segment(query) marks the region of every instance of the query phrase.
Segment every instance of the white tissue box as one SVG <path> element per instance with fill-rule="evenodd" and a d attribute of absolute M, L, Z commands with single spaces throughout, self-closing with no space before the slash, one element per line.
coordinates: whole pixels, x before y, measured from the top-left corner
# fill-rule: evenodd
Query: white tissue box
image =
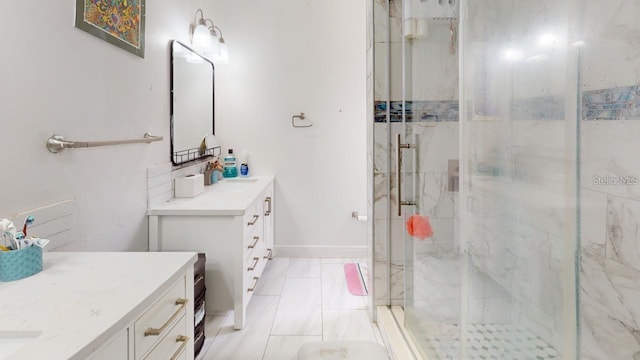
<path fill-rule="evenodd" d="M 175 198 L 183 198 L 194 197 L 204 192 L 204 178 L 203 174 L 194 174 L 175 179 Z"/>

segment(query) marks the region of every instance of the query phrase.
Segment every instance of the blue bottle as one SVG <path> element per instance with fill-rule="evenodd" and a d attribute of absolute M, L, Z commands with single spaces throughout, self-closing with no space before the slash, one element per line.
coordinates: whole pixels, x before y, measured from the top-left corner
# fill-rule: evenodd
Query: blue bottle
<path fill-rule="evenodd" d="M 240 169 L 240 176 L 243 177 L 248 177 L 249 171 L 249 169 L 247 161 L 246 160 L 242 162 Z"/>
<path fill-rule="evenodd" d="M 237 177 L 238 175 L 236 156 L 233 153 L 233 149 L 229 149 L 228 151 L 228 155 L 225 156 L 223 160 L 223 177 L 226 178 L 230 178 Z"/>

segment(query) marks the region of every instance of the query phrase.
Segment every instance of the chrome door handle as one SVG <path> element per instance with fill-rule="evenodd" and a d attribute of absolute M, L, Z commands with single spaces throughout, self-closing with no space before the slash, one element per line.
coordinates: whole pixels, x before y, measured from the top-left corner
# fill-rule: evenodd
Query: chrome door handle
<path fill-rule="evenodd" d="M 416 205 L 416 201 L 402 201 L 402 183 L 401 164 L 401 160 L 402 156 L 401 151 L 403 149 L 408 149 L 413 148 L 411 144 L 401 142 L 401 135 L 399 132 L 396 136 L 396 197 L 398 213 L 398 216 L 402 216 L 402 206 L 411 206 Z"/>

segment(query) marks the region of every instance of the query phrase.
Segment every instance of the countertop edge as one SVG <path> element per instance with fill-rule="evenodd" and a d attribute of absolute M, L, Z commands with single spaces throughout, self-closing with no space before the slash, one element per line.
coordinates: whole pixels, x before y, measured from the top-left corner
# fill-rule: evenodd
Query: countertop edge
<path fill-rule="evenodd" d="M 70 360 L 79 360 L 86 359 L 97 351 L 122 330 L 126 328 L 136 320 L 136 316 L 142 314 L 146 308 L 159 298 L 177 278 L 190 267 L 194 266 L 197 259 L 197 252 L 192 252 L 193 254 L 189 260 L 175 271 L 170 277 L 165 280 L 161 286 L 147 296 L 144 301 L 134 306 L 119 320 L 92 341 L 70 357 Z"/>
<path fill-rule="evenodd" d="M 187 208 L 171 207 L 176 205 L 180 206 L 176 200 L 176 198 L 172 198 L 171 200 L 147 209 L 146 214 L 148 216 L 233 216 L 244 215 L 250 203 L 243 206 L 231 206 L 215 208 Z M 275 182 L 275 176 L 271 175 L 257 175 L 258 182 L 255 186 L 256 188 L 251 190 L 251 194 L 255 192 L 254 196 L 247 197 L 254 201 L 257 196 L 270 186 L 269 185 Z M 179 202 L 183 204 L 187 201 L 192 201 L 206 195 L 211 192 L 210 190 L 191 198 L 179 198 Z"/>

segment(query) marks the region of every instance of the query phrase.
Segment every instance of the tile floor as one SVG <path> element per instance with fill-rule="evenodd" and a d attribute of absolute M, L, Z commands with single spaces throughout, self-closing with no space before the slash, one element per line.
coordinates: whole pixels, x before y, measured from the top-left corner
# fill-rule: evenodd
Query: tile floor
<path fill-rule="evenodd" d="M 360 259 L 274 258 L 268 265 L 247 309 L 247 319 L 244 329 L 237 331 L 233 329 L 233 317 L 231 313 L 221 316 L 206 316 L 206 339 L 200 359 L 207 360 L 228 360 L 232 359 L 253 360 L 295 360 L 298 349 L 306 342 L 335 340 L 382 341 L 377 327 L 370 322 L 366 308 L 366 297 L 352 295 L 348 292 L 343 269 L 344 263 L 364 261 Z"/>

